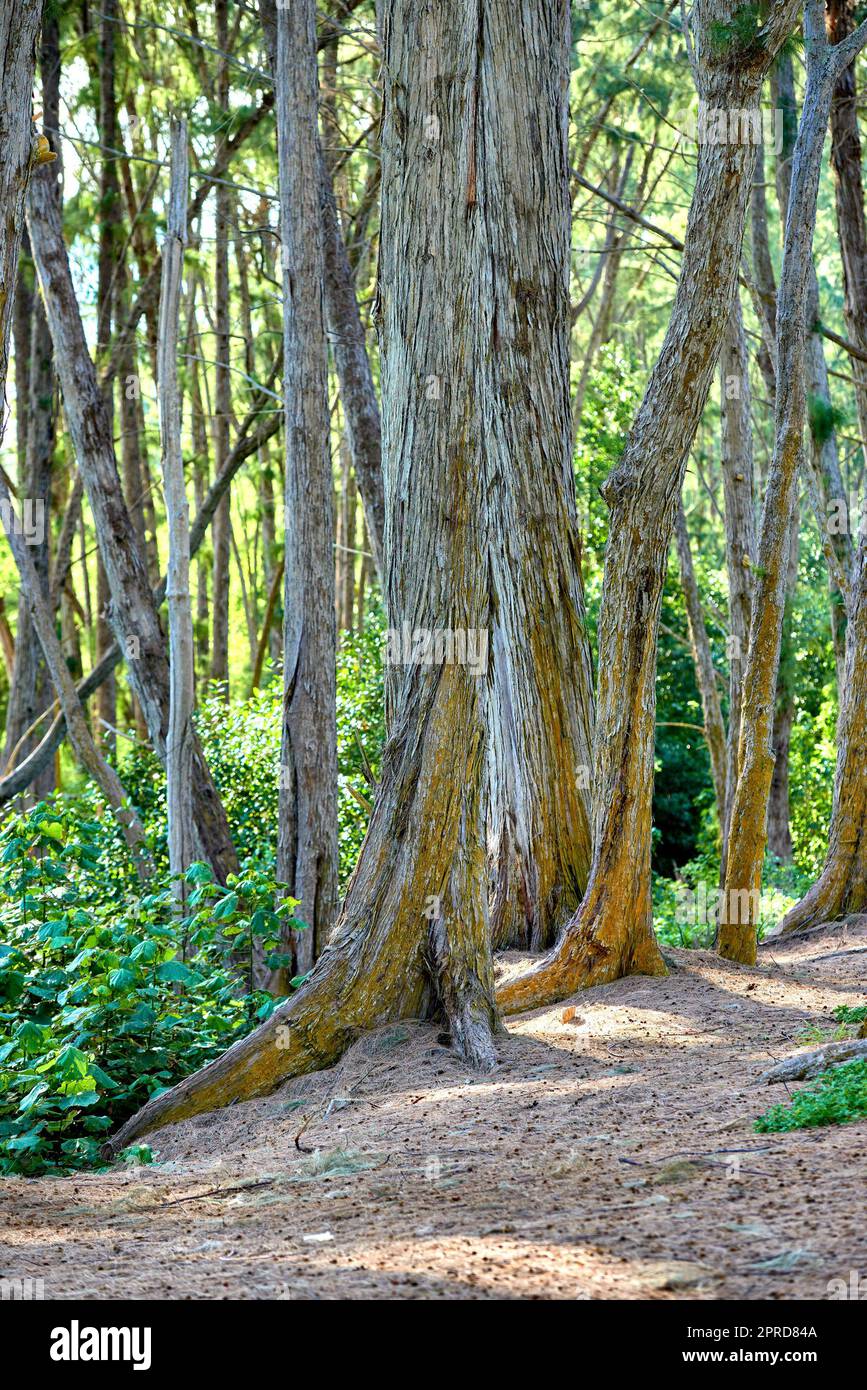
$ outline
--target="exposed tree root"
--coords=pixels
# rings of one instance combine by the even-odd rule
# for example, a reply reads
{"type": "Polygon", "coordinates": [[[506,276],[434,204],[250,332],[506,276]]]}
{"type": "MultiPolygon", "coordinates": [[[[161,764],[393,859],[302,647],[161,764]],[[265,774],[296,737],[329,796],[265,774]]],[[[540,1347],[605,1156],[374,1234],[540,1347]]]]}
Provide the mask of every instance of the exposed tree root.
{"type": "Polygon", "coordinates": [[[500,1014],[507,1015],[558,1003],[581,989],[607,983],[631,974],[664,975],[668,973],[648,920],[634,922],[631,930],[624,931],[623,918],[627,909],[615,910],[609,899],[600,901],[601,895],[591,890],[557,947],[527,972],[503,984],[497,991],[496,1000],[500,1014]]]}

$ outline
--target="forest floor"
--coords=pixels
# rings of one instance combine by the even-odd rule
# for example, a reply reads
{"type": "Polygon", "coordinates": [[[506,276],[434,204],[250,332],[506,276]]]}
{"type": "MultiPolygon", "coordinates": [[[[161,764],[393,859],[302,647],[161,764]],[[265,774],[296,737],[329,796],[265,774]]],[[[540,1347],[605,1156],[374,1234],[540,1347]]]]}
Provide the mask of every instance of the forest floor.
{"type": "Polygon", "coordinates": [[[151,1137],[154,1165],[58,1179],[0,1181],[0,1276],[43,1278],[46,1298],[423,1299],[509,1298],[756,1299],[826,1298],[829,1280],[867,1273],[867,1227],[862,1219],[867,1123],[761,1136],[752,1129],[756,1116],[786,1097],[786,1086],[756,1084],[771,1063],[834,1036],[834,1007],[865,1002],[867,916],[762,947],[757,968],[735,967],[704,951],[668,950],[668,979],[631,978],[577,995],[571,1003],[510,1020],[496,1073],[472,1077],[428,1024],[394,1025],[362,1038],[335,1069],[290,1082],[272,1096],[173,1126],[151,1137]]]}

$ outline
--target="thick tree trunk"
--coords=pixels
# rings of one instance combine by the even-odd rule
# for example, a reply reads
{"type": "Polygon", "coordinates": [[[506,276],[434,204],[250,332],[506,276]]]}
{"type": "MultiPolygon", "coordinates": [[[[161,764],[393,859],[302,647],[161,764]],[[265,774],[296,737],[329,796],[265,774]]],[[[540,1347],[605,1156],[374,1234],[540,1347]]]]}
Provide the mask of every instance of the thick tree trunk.
{"type": "Polygon", "coordinates": [[[842,68],[867,40],[867,26],[833,49],[826,44],[822,0],[807,0],[804,23],[807,60],[807,84],[793,162],[782,272],[777,307],[777,383],[774,455],[767,483],[759,537],[757,575],[744,684],[740,747],[741,770],[734,799],[718,947],[721,955],[745,963],[754,963],[773,759],[771,746],[776,688],[789,566],[791,518],[794,513],[806,403],[806,314],[821,160],[834,85],[842,68]]]}
{"type": "MultiPolygon", "coordinates": [[[[169,709],[169,676],[164,636],[131,520],[124,502],[105,405],[88,350],[74,291],[57,207],[37,181],[33,182],[28,201],[28,223],[54,348],[69,428],[96,527],[98,544],[112,592],[111,617],[118,643],[128,663],[129,680],[140,703],[155,751],[164,761],[169,709]]],[[[224,811],[197,738],[193,766],[193,812],[201,849],[220,879],[238,867],[224,811]]]]}
{"type": "MultiPolygon", "coordinates": [[[[603,490],[611,512],[599,630],[599,690],[594,755],[594,858],[585,898],[556,950],[527,975],[516,977],[497,993],[503,1011],[515,1012],[566,997],[579,987],[608,981],[630,972],[665,973],[652,928],[650,866],[657,632],[670,541],[687,458],[707,397],[735,293],[752,171],[752,149],[743,143],[700,144],[695,185],[671,322],[622,457],[603,490]]],[[[698,94],[710,109],[735,109],[757,113],[763,78],[794,21],[798,3],[778,5],[760,41],[746,44],[735,35],[721,44],[718,27],[731,16],[728,5],[709,0],[693,7],[698,94]]]]}
{"type": "Polygon", "coordinates": [[[277,872],[301,904],[299,914],[308,930],[293,934],[296,974],[309,971],[334,922],[338,902],[337,865],[336,647],[333,494],[327,378],[327,351],[323,299],[323,241],[319,204],[320,176],[315,15],[313,0],[298,0],[288,9],[278,8],[275,76],[284,306],[285,526],[283,729],[282,733],[277,872]]]}
{"type": "MultiPolygon", "coordinates": [[[[786,916],[774,935],[806,929],[850,912],[863,911],[867,902],[867,514],[862,512],[861,536],[847,584],[848,621],[844,670],[839,681],[840,705],[837,732],[837,761],[828,854],[822,874],[800,903],[786,916]]],[[[837,224],[844,269],[845,309],[850,338],[861,348],[867,347],[867,248],[861,167],[861,146],[857,120],[854,62],[841,70],[834,91],[831,119],[832,141],[831,161],[835,173],[837,224]]],[[[834,46],[844,41],[852,30],[852,0],[828,0],[828,36],[834,46]]],[[[857,393],[862,439],[867,437],[864,391],[857,393]]]]}
{"type": "MultiPolygon", "coordinates": [[[[398,630],[404,619],[421,638],[414,654],[393,634],[403,664],[374,812],[339,925],[308,982],[271,1020],[206,1070],[148,1106],[111,1141],[115,1150],[141,1132],[182,1116],[270,1090],[288,1075],[333,1063],[360,1027],[437,1010],[446,1014],[455,1048],[477,1066],[492,1066],[496,1026],[490,945],[484,806],[489,773],[486,727],[500,729],[498,704],[526,678],[509,646],[527,649],[522,662],[537,661],[543,710],[536,727],[557,718],[559,673],[541,634],[555,604],[562,602],[564,555],[576,564],[566,474],[569,417],[565,351],[568,317],[566,268],[559,260],[566,242],[560,193],[549,181],[566,179],[565,112],[568,5],[556,4],[518,25],[508,0],[489,0],[480,16],[475,0],[455,0],[429,11],[406,0],[385,0],[381,11],[384,59],[383,202],[380,289],[389,605],[398,630]],[[520,560],[535,542],[549,587],[526,637],[519,629],[520,560]],[[550,353],[552,315],[562,329],[563,355],[550,353]],[[540,267],[540,247],[549,248],[550,267],[540,267]],[[443,645],[426,660],[422,642],[443,645]],[[455,266],[469,291],[455,292],[455,266]]],[[[571,603],[551,630],[559,643],[564,621],[576,651],[585,640],[571,603]]]]}

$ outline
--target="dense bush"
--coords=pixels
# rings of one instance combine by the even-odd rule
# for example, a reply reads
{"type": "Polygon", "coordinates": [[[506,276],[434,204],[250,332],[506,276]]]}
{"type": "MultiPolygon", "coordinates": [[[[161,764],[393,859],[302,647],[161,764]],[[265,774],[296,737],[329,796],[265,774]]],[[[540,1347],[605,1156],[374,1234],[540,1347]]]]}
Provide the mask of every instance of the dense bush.
{"type": "Polygon", "coordinates": [[[206,865],[190,866],[185,916],[179,916],[174,886],[165,874],[142,889],[131,876],[127,859],[106,819],[88,818],[89,806],[59,797],[7,822],[0,836],[0,1173],[54,1172],[94,1162],[103,1136],[151,1096],[217,1055],[275,1007],[271,995],[249,991],[253,942],[259,939],[273,966],[287,963],[276,949],[280,922],[273,909],[276,888],[270,873],[252,862],[224,888],[215,884],[206,865]]]}

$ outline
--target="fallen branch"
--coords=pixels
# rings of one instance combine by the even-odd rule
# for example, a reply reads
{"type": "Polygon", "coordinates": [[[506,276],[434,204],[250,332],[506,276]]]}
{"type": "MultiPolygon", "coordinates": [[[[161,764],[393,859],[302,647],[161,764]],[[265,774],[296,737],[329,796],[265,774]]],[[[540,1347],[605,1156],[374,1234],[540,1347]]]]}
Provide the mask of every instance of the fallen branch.
{"type": "Polygon", "coordinates": [[[756,1084],[775,1084],[815,1077],[830,1067],[852,1060],[867,1058],[867,1039],[861,1040],[855,1039],[839,1042],[832,1042],[820,1048],[788,1058],[760,1075],[756,1084]]]}

